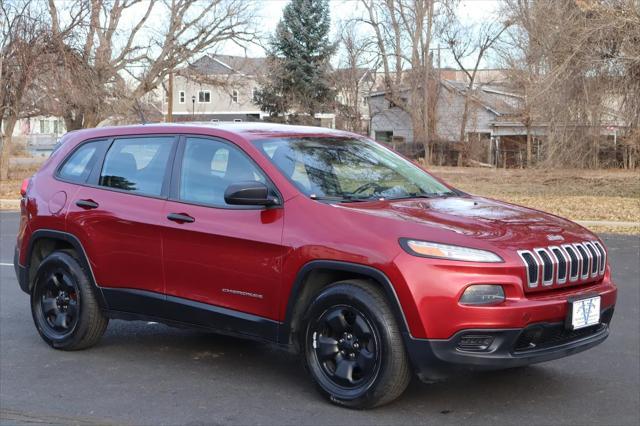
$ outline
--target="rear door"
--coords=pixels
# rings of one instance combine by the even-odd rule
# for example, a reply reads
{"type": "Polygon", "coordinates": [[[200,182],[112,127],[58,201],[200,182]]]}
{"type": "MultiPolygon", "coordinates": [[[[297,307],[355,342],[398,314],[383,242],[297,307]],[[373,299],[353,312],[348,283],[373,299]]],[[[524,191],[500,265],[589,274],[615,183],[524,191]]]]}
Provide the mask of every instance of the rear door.
{"type": "Polygon", "coordinates": [[[67,218],[68,231],[79,238],[88,255],[97,282],[101,287],[143,290],[156,293],[164,293],[164,279],[162,269],[161,226],[164,221],[162,214],[168,193],[170,168],[178,137],[170,136],[148,136],[120,137],[112,140],[101,165],[93,170],[85,185],[80,187],[71,203],[67,218]]]}
{"type": "Polygon", "coordinates": [[[237,145],[224,140],[205,137],[186,136],[180,143],[173,174],[171,196],[163,211],[163,253],[168,295],[217,306],[272,319],[277,319],[278,302],[283,250],[281,243],[284,218],[284,208],[234,206],[224,203],[224,192],[230,184],[245,181],[260,181],[270,186],[275,193],[275,188],[266,175],[237,145]],[[180,217],[187,220],[176,220],[180,217]]]}

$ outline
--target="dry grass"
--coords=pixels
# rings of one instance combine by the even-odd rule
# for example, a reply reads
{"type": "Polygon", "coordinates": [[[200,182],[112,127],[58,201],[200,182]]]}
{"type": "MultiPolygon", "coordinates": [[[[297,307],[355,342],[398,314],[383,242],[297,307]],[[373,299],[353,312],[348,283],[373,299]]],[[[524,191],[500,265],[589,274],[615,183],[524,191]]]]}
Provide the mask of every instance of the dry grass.
{"type": "MultiPolygon", "coordinates": [[[[432,167],[430,171],[461,190],[474,194],[490,197],[538,209],[579,221],[640,222],[640,173],[636,171],[610,170],[513,170],[477,168],[432,167]]],[[[590,228],[599,232],[640,233],[640,226],[623,227],[599,226],[590,228]]]]}
{"type": "MultiPolygon", "coordinates": [[[[640,222],[640,171],[608,170],[538,170],[437,167],[429,167],[430,171],[461,190],[474,194],[498,199],[542,210],[577,221],[640,222]]],[[[11,169],[9,181],[0,182],[0,198],[18,199],[21,181],[35,172],[36,168],[30,166],[21,168],[17,167],[11,169]]],[[[589,227],[594,231],[630,234],[640,234],[640,226],[623,227],[598,225],[589,227]]],[[[0,205],[0,209],[9,208],[7,206],[0,205]]]]}
{"type": "Polygon", "coordinates": [[[0,199],[16,199],[20,197],[19,193],[22,181],[35,173],[39,167],[39,165],[34,165],[12,165],[9,171],[9,179],[0,181],[0,199]]]}

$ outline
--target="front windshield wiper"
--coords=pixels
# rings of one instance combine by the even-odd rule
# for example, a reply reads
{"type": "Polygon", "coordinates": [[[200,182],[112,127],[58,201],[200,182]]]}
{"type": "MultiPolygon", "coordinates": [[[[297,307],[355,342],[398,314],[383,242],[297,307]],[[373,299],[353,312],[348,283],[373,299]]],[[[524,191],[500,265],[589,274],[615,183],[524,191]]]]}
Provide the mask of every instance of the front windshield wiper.
{"type": "Polygon", "coordinates": [[[457,195],[457,194],[451,191],[440,193],[426,193],[422,192],[416,193],[410,193],[406,195],[397,197],[387,198],[390,200],[411,199],[412,198],[424,198],[428,199],[439,198],[445,198],[457,195]]]}
{"type": "Polygon", "coordinates": [[[358,202],[362,202],[371,201],[377,200],[377,198],[368,198],[356,197],[347,195],[341,196],[317,196],[312,194],[310,197],[311,199],[321,201],[326,201],[342,203],[358,202]]]}

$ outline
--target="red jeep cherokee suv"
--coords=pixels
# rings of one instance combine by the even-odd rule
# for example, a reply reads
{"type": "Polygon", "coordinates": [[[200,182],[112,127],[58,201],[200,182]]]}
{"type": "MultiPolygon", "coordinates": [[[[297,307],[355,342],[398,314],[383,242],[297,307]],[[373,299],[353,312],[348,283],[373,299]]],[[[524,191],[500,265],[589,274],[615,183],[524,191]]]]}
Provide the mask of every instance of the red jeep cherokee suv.
{"type": "Polygon", "coordinates": [[[591,348],[607,338],[617,295],[602,241],[581,226],[550,214],[468,194],[456,190],[390,150],[359,135],[319,128],[258,124],[218,125],[148,125],[93,129],[68,133],[42,168],[23,185],[20,225],[14,261],[21,288],[31,296],[32,315],[38,332],[49,345],[62,350],[84,349],[98,342],[110,318],[157,321],[176,326],[192,326],[275,343],[299,352],[320,391],[333,402],[350,407],[370,407],[390,402],[402,393],[414,372],[424,381],[438,380],[456,371],[515,367],[559,358],[591,348]]]}

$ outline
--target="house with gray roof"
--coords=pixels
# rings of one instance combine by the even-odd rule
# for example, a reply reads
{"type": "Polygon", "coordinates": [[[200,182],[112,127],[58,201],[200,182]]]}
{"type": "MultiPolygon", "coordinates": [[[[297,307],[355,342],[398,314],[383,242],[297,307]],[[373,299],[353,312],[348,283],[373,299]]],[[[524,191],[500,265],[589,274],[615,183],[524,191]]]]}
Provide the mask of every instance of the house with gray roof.
{"type": "MultiPolygon", "coordinates": [[[[172,113],[174,121],[254,121],[259,120],[266,115],[254,101],[254,94],[259,86],[258,82],[262,74],[266,69],[266,58],[253,58],[225,55],[205,55],[189,65],[177,71],[173,78],[173,109],[172,113]]],[[[168,98],[164,97],[163,102],[163,113],[166,117],[168,110],[168,98]]]]}
{"type": "MultiPolygon", "coordinates": [[[[523,102],[523,96],[499,84],[485,84],[475,87],[470,95],[470,102],[465,133],[465,140],[471,139],[481,141],[486,153],[483,160],[494,163],[496,159],[496,151],[501,150],[501,139],[520,138],[527,133],[523,123],[516,121],[523,102]]],[[[442,79],[439,86],[436,110],[436,127],[433,139],[442,151],[450,151],[453,156],[458,149],[464,105],[468,87],[466,82],[442,79]]],[[[414,146],[414,139],[411,117],[406,111],[388,100],[384,90],[369,94],[370,120],[370,136],[379,141],[393,144],[397,148],[403,151],[403,146],[414,146]]],[[[410,94],[407,89],[406,93],[407,99],[410,94]]],[[[420,144],[416,149],[422,149],[420,144]]]]}

